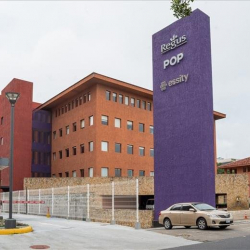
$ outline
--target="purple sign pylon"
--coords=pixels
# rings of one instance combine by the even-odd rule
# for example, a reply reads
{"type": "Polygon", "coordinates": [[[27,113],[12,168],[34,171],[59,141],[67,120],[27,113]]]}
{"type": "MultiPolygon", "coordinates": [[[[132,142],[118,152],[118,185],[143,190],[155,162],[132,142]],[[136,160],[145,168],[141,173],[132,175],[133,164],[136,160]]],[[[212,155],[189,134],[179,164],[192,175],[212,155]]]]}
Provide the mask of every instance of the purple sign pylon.
{"type": "Polygon", "coordinates": [[[174,203],[185,202],[205,202],[211,205],[215,206],[214,145],[214,131],[213,108],[211,51],[210,30],[210,21],[208,16],[198,9],[189,16],[181,19],[177,21],[153,35],[153,86],[154,118],[154,136],[155,200],[155,219],[157,219],[160,211],[167,208],[174,203]]]}

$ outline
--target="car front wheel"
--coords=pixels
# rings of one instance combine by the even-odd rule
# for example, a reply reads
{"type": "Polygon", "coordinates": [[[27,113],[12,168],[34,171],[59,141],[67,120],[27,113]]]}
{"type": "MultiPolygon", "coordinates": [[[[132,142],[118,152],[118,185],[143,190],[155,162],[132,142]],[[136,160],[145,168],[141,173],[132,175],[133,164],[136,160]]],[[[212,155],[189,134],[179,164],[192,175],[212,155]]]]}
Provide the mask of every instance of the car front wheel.
{"type": "Polygon", "coordinates": [[[166,230],[168,230],[172,229],[172,225],[170,219],[166,218],[164,221],[164,226],[166,230]]]}
{"type": "Polygon", "coordinates": [[[207,228],[207,224],[205,219],[203,218],[199,218],[197,222],[198,229],[203,230],[205,230],[207,228]]]}

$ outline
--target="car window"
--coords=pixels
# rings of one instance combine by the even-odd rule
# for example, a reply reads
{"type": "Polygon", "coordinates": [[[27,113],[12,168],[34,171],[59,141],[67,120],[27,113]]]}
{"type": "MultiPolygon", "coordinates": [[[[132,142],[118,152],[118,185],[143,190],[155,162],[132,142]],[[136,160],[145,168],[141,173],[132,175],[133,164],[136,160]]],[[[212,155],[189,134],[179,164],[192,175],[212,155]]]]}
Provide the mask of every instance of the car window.
{"type": "Polygon", "coordinates": [[[203,211],[208,210],[215,210],[215,208],[205,203],[196,203],[192,204],[192,205],[199,210],[203,211]]]}
{"type": "Polygon", "coordinates": [[[193,208],[193,207],[189,205],[183,205],[182,208],[183,211],[189,211],[190,208],[194,209],[193,208]]]}
{"type": "Polygon", "coordinates": [[[181,210],[181,205],[176,205],[172,207],[171,210],[172,211],[181,210]]]}

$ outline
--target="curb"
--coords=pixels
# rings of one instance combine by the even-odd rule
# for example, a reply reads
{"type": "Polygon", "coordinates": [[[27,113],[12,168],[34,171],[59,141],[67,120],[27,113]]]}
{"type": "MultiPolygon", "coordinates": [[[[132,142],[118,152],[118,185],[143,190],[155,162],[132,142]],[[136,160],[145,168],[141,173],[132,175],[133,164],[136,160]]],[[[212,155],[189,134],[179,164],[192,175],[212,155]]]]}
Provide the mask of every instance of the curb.
{"type": "Polygon", "coordinates": [[[4,235],[17,234],[22,234],[32,232],[33,230],[31,226],[27,226],[27,227],[12,229],[0,229],[0,235],[4,235]]]}

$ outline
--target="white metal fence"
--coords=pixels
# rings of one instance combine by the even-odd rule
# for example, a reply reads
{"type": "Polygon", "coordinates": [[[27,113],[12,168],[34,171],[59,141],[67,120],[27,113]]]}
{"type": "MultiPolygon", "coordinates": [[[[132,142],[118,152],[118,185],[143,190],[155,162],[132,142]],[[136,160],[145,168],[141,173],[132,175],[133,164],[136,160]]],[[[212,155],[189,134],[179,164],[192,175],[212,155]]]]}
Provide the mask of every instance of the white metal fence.
{"type": "MultiPolygon", "coordinates": [[[[135,224],[138,229],[139,225],[139,188],[138,179],[121,182],[113,182],[102,184],[88,184],[80,186],[69,186],[65,187],[44,189],[27,190],[13,191],[13,213],[18,213],[38,215],[52,215],[50,216],[72,219],[77,219],[91,221],[109,222],[113,225],[116,221],[121,224],[135,224]]],[[[0,193],[0,200],[2,200],[2,212],[8,212],[9,208],[9,193],[0,193]]]]}

